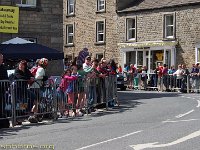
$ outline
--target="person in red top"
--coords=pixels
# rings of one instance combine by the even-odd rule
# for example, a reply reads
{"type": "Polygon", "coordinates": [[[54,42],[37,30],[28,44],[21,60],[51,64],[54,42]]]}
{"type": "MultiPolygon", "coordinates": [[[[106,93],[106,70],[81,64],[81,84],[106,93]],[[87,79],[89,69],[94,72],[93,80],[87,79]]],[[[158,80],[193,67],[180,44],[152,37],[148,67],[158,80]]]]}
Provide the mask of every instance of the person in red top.
{"type": "Polygon", "coordinates": [[[164,64],[162,70],[163,83],[165,88],[164,90],[167,91],[169,88],[168,75],[167,77],[168,73],[168,68],[166,64],[164,64]]]}
{"type": "Polygon", "coordinates": [[[128,87],[128,88],[133,89],[133,83],[134,79],[133,75],[135,71],[135,68],[133,64],[132,65],[131,63],[130,68],[128,72],[129,74],[128,87]]]}
{"type": "Polygon", "coordinates": [[[67,89],[70,83],[71,82],[77,79],[79,77],[75,76],[71,76],[71,71],[72,70],[68,69],[62,74],[61,84],[60,82],[59,89],[65,93],[66,91],[67,93],[67,89]]]}
{"type": "Polygon", "coordinates": [[[98,65],[97,70],[101,73],[106,75],[107,77],[109,74],[107,65],[107,61],[104,59],[102,59],[99,66],[98,65]]]}
{"type": "Polygon", "coordinates": [[[157,66],[158,70],[157,68],[158,72],[157,71],[158,75],[158,84],[157,84],[159,92],[161,89],[161,81],[162,75],[163,65],[162,67],[160,63],[158,63],[158,68],[157,66]]]}
{"type": "Polygon", "coordinates": [[[121,74],[122,73],[122,69],[121,65],[118,65],[118,70],[117,68],[118,72],[119,73],[121,74]]]}
{"type": "MultiPolygon", "coordinates": [[[[61,78],[61,82],[57,90],[59,94],[58,94],[61,99],[61,103],[65,102],[62,100],[66,98],[66,95],[68,95],[68,102],[72,103],[73,105],[74,101],[74,93],[69,93],[68,90],[69,86],[71,82],[78,79],[78,76],[71,76],[72,71],[70,69],[66,69],[68,70],[65,70],[61,76],[62,80],[61,78]]],[[[61,110],[62,108],[63,110],[64,105],[63,107],[64,104],[59,104],[61,110]]]]}

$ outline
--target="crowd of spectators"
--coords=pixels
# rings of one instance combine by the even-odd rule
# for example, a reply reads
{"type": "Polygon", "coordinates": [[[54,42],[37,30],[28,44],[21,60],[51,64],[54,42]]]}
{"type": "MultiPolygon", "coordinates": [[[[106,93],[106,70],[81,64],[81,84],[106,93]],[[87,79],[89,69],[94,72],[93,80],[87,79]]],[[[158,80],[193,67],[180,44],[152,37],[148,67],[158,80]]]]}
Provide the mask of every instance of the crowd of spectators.
{"type": "Polygon", "coordinates": [[[144,88],[145,90],[149,85],[149,87],[156,88],[161,91],[161,87],[164,91],[169,91],[169,89],[175,88],[179,91],[182,92],[186,92],[186,89],[189,88],[191,93],[192,92],[199,92],[200,90],[200,83],[199,85],[200,79],[200,67],[198,63],[197,64],[193,64],[191,68],[187,68],[185,64],[179,64],[175,70],[175,66],[168,67],[166,64],[161,65],[159,62],[158,65],[151,73],[148,73],[148,70],[146,66],[144,66],[140,68],[138,68],[132,64],[124,66],[124,70],[123,72],[128,81],[128,88],[133,89],[138,89],[138,80],[140,76],[140,83],[144,88]],[[187,78],[189,78],[189,80],[187,82],[187,78]],[[189,81],[188,85],[187,83],[189,81]],[[190,85],[189,86],[189,87],[186,86],[190,85]]]}

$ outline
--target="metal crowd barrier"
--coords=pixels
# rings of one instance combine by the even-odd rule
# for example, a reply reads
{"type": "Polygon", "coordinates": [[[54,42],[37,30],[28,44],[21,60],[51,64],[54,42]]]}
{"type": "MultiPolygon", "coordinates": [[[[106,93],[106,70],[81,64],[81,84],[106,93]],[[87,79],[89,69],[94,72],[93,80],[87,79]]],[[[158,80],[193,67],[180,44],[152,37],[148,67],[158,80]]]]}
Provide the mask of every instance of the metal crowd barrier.
{"type": "MultiPolygon", "coordinates": [[[[68,111],[73,111],[76,115],[76,110],[81,110],[86,112],[87,114],[91,112],[93,108],[100,104],[105,104],[107,109],[111,105],[117,103],[117,89],[116,80],[117,80],[116,76],[108,76],[110,77],[102,78],[78,78],[78,79],[71,82],[69,86],[73,86],[71,92],[64,92],[61,90],[57,90],[57,108],[58,112],[62,115],[67,115],[67,116],[71,113],[68,111]]],[[[58,83],[57,86],[59,85],[58,83]]]]}
{"type": "Polygon", "coordinates": [[[190,74],[188,75],[184,75],[180,77],[178,77],[175,75],[169,74],[159,77],[158,74],[152,73],[148,74],[138,74],[139,76],[138,80],[139,79],[137,87],[141,90],[153,90],[164,91],[179,92],[190,93],[190,92],[194,93],[199,93],[200,91],[200,76],[195,76],[190,74]]]}
{"type": "Polygon", "coordinates": [[[57,77],[50,78],[46,84],[42,87],[36,86],[37,87],[30,86],[28,81],[24,80],[13,80],[15,81],[4,80],[0,81],[0,111],[1,115],[0,118],[9,118],[12,122],[12,126],[16,125],[17,120],[22,119],[27,119],[31,115],[33,115],[32,111],[35,111],[34,115],[41,116],[42,118],[45,116],[51,119],[57,119],[57,114],[59,113],[62,115],[69,115],[72,110],[76,115],[76,110],[80,109],[84,109],[87,114],[90,113],[91,109],[95,107],[100,104],[105,104],[107,108],[117,103],[117,87],[116,83],[117,79],[116,76],[110,76],[105,78],[93,78],[95,79],[87,78],[79,78],[69,83],[72,89],[68,92],[64,92],[59,89],[61,78],[57,77]]]}

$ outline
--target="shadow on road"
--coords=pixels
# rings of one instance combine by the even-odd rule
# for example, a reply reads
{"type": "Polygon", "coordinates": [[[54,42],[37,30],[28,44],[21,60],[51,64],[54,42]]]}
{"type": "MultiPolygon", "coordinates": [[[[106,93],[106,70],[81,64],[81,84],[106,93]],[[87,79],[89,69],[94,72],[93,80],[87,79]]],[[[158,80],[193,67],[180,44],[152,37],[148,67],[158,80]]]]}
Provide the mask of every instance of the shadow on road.
{"type": "Polygon", "coordinates": [[[129,110],[139,106],[139,105],[146,104],[143,102],[149,99],[161,98],[168,97],[175,97],[179,96],[179,93],[164,93],[152,91],[144,92],[146,91],[124,91],[122,92],[118,92],[118,94],[119,106],[116,106],[107,110],[104,109],[103,111],[97,111],[93,113],[88,116],[86,115],[83,117],[78,117],[70,119],[60,119],[56,121],[52,121],[39,123],[22,125],[23,126],[13,128],[5,129],[0,129],[0,140],[7,136],[10,136],[17,135],[20,130],[28,129],[34,126],[49,125],[59,123],[69,123],[75,121],[88,121],[92,120],[92,117],[99,117],[107,115],[110,115],[118,113],[122,113],[129,110]]]}

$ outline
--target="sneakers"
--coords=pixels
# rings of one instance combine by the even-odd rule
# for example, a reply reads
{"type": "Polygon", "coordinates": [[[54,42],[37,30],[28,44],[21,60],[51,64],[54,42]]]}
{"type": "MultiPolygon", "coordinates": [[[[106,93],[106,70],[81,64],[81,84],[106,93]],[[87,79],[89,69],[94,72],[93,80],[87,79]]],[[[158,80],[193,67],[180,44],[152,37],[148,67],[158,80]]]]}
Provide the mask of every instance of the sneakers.
{"type": "Polygon", "coordinates": [[[38,123],[38,120],[36,116],[29,116],[28,121],[31,123],[38,123]]]}
{"type": "Polygon", "coordinates": [[[85,115],[83,113],[79,111],[79,112],[76,113],[77,118],[78,117],[81,117],[85,115]]]}

